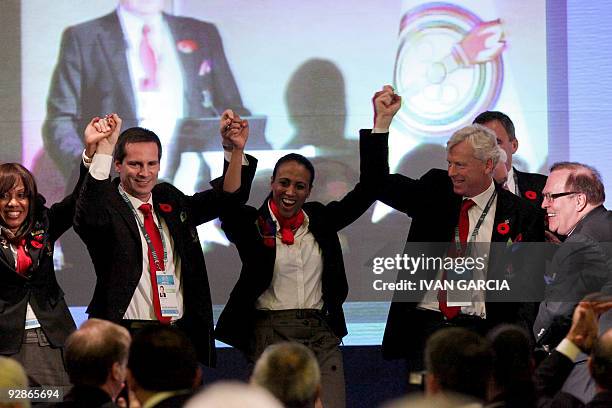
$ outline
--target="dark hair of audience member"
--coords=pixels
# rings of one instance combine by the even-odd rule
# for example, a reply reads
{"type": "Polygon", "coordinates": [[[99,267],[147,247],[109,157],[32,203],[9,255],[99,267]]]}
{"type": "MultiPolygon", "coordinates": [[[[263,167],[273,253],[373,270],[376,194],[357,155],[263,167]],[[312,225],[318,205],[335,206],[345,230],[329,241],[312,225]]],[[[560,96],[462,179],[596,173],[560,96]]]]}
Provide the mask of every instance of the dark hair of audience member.
{"type": "Polygon", "coordinates": [[[145,328],[134,336],[131,344],[128,365],[130,371],[140,387],[148,391],[166,391],[192,389],[198,370],[198,365],[196,352],[191,342],[182,331],[173,327],[158,326],[145,328]]]}
{"type": "Polygon", "coordinates": [[[535,387],[532,380],[534,362],[532,354],[533,346],[529,333],[524,328],[514,325],[505,324],[498,326],[489,332],[487,337],[491,344],[494,352],[492,377],[496,390],[503,393],[505,400],[512,406],[535,406],[535,387]],[[509,401],[521,401],[519,405],[513,404],[509,401]]]}
{"type": "Polygon", "coordinates": [[[489,380],[491,375],[493,354],[491,346],[485,338],[467,329],[454,327],[440,330],[434,333],[427,341],[425,353],[426,368],[434,377],[442,390],[456,393],[477,398],[484,401],[486,397],[489,380]]]}
{"type": "Polygon", "coordinates": [[[126,149],[126,144],[153,142],[157,144],[158,150],[158,160],[161,160],[162,152],[162,148],[160,139],[153,131],[139,127],[133,127],[125,130],[121,133],[119,137],[113,153],[113,161],[121,163],[127,154],[126,149]]]}

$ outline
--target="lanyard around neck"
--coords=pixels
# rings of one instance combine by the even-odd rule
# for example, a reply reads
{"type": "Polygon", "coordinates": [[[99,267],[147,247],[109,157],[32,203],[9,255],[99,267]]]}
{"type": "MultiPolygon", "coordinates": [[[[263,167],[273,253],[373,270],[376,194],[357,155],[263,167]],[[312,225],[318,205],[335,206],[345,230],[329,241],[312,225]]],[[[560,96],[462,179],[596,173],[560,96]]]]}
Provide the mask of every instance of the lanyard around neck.
{"type": "MultiPolygon", "coordinates": [[[[145,228],[144,223],[140,219],[136,210],[122,188],[118,188],[121,196],[133,213],[135,217],[139,227],[144,237],[153,258],[157,270],[161,270],[161,265],[153,244],[151,239],[145,228]]],[[[164,237],[161,224],[161,220],[158,225],[156,225],[159,231],[163,250],[163,258],[164,266],[167,265],[167,251],[164,237]]]]}
{"type": "MultiPolygon", "coordinates": [[[[473,231],[468,240],[465,254],[470,253],[471,245],[475,240],[481,226],[492,205],[497,193],[495,189],[485,207],[473,231]]],[[[457,224],[455,228],[455,246],[458,254],[462,253],[461,248],[462,250],[459,231],[459,225],[457,224]]]]}

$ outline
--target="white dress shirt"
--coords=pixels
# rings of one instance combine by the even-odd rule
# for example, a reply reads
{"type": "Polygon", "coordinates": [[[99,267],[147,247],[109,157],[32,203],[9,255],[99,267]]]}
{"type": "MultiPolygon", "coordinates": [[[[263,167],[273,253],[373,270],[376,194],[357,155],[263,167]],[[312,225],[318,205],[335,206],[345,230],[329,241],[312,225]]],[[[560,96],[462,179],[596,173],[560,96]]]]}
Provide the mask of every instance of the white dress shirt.
{"type": "Polygon", "coordinates": [[[507,179],[506,184],[509,191],[518,196],[520,196],[520,192],[519,192],[517,183],[516,182],[516,174],[513,167],[512,166],[507,175],[507,179]]]}
{"type": "MultiPolygon", "coordinates": [[[[160,138],[163,152],[168,152],[173,139],[177,119],[184,118],[184,92],[183,71],[177,52],[177,47],[169,27],[162,17],[161,13],[145,19],[129,12],[119,5],[117,12],[127,46],[126,54],[136,106],[136,110],[140,126],[150,129],[154,129],[160,138]],[[144,24],[149,26],[151,30],[149,37],[157,60],[157,76],[159,87],[156,91],[141,91],[140,84],[146,75],[140,59],[140,46],[144,24]]],[[[160,167],[159,178],[165,178],[167,169],[166,162],[161,162],[160,167]]]]}
{"type": "Polygon", "coordinates": [[[313,309],[321,310],[323,306],[322,293],[322,280],[323,260],[320,248],[309,228],[309,218],[305,213],[304,222],[295,233],[295,238],[293,246],[282,243],[279,223],[270,210],[268,205],[268,209],[276,226],[277,231],[276,238],[276,255],[271,286],[256,300],[256,308],[262,310],[313,309]]]}
{"type": "MultiPolygon", "coordinates": [[[[488,188],[481,193],[473,197],[464,197],[464,199],[470,199],[474,201],[475,205],[468,210],[469,223],[468,242],[473,242],[469,256],[474,257],[483,257],[486,259],[485,266],[482,270],[474,267],[472,279],[477,280],[486,279],[488,266],[490,246],[494,223],[497,201],[497,195],[494,199],[489,210],[480,226],[475,239],[472,239],[472,234],[491,196],[495,190],[495,185],[492,181],[488,188]]],[[[461,313],[465,314],[474,315],[486,318],[485,299],[485,292],[481,291],[473,291],[471,295],[471,306],[461,306],[461,313]]],[[[418,307],[425,309],[439,311],[438,296],[438,290],[429,290],[418,307]]],[[[453,301],[453,295],[452,291],[447,291],[447,306],[454,306],[453,301]]],[[[436,279],[441,280],[443,271],[439,270],[436,279]]]]}
{"type": "MultiPolygon", "coordinates": [[[[140,237],[142,252],[142,272],[139,282],[123,318],[125,319],[144,320],[157,320],[153,306],[153,293],[150,276],[148,252],[148,245],[140,228],[138,228],[140,237]]],[[[181,278],[181,260],[179,256],[174,256],[174,243],[169,231],[167,224],[153,212],[154,223],[159,226],[161,222],[163,239],[166,245],[167,257],[168,261],[165,266],[167,274],[174,274],[177,286],[176,292],[178,307],[178,316],[172,318],[173,320],[182,318],[183,312],[183,293],[181,278]]],[[[99,180],[105,180],[109,177],[112,160],[112,156],[104,154],[97,154],[96,153],[93,158],[89,171],[92,176],[99,180]]],[[[127,196],[133,206],[140,221],[144,224],[144,215],[138,209],[144,202],[126,193],[127,196]]],[[[147,202],[153,206],[152,194],[147,202]]]]}

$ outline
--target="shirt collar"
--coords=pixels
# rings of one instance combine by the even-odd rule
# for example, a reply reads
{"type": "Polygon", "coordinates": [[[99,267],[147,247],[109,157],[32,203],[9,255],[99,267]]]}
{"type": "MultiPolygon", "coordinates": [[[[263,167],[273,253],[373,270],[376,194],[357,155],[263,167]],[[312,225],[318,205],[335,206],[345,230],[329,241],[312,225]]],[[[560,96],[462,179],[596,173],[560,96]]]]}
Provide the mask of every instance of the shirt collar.
{"type": "MultiPolygon", "coordinates": [[[[281,228],[279,223],[272,211],[270,207],[270,200],[273,198],[270,198],[267,202],[266,204],[268,208],[268,211],[270,215],[272,220],[274,223],[276,228],[277,234],[280,234],[280,228],[281,228]]],[[[299,231],[302,229],[307,229],[309,224],[309,219],[308,215],[304,210],[304,220],[302,224],[298,230],[299,231]]],[[[297,230],[296,233],[297,235],[297,230]]]]}
{"type": "Polygon", "coordinates": [[[149,198],[146,202],[145,202],[131,195],[124,190],[120,183],[119,183],[118,187],[119,191],[124,193],[132,205],[134,209],[138,209],[142,204],[149,204],[153,207],[152,193],[149,198]]]}
{"type": "Polygon", "coordinates": [[[471,199],[476,205],[478,207],[483,211],[488,201],[495,190],[495,184],[491,179],[491,182],[489,186],[486,190],[479,194],[473,197],[464,197],[464,201],[466,199],[471,199]]]}
{"type": "Polygon", "coordinates": [[[121,5],[118,6],[117,12],[121,26],[128,44],[128,48],[136,48],[139,46],[142,34],[142,30],[145,23],[149,25],[155,32],[161,29],[163,21],[162,14],[159,13],[154,16],[148,17],[146,20],[139,16],[128,11],[121,5]]]}

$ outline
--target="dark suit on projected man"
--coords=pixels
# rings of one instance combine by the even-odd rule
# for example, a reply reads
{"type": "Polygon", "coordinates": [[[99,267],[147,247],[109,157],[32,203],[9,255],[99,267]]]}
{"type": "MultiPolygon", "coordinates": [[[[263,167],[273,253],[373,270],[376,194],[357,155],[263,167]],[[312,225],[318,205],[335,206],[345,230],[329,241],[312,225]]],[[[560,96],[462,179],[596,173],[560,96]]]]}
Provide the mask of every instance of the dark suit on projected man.
{"type": "MultiPolygon", "coordinates": [[[[44,146],[66,177],[73,172],[72,164],[82,151],[83,145],[80,135],[91,117],[117,112],[124,118],[125,128],[136,126],[150,127],[160,134],[165,157],[170,161],[160,172],[160,178],[172,179],[179,163],[180,153],[171,150],[176,119],[213,117],[225,109],[231,109],[242,116],[250,114],[244,107],[236,84],[225,55],[219,33],[215,25],[190,18],[173,16],[161,12],[163,0],[143,3],[121,0],[121,5],[113,12],[100,18],[67,28],[63,34],[59,58],[52,79],[47,102],[47,115],[43,128],[44,146]],[[151,63],[155,64],[153,68],[155,80],[145,83],[150,77],[151,63]],[[152,26],[145,42],[144,25],[152,26]],[[142,54],[152,50],[154,56],[153,61],[142,54]],[[147,9],[146,3],[154,4],[147,9]],[[146,50],[146,41],[151,47],[146,50]]],[[[207,142],[202,150],[212,146],[207,142]]]]}
{"type": "MultiPolygon", "coordinates": [[[[512,264],[513,270],[508,270],[507,249],[514,242],[543,240],[543,219],[533,206],[497,185],[492,181],[492,171],[500,154],[494,134],[480,125],[471,125],[453,134],[447,149],[448,171],[433,169],[417,180],[397,174],[388,175],[379,200],[413,218],[406,247],[406,254],[417,257],[422,255],[443,258],[449,255],[449,243],[475,242],[471,256],[485,256],[489,260],[481,278],[502,280],[513,274],[511,285],[516,296],[514,284],[529,288],[531,297],[537,296],[537,275],[525,273],[526,265],[512,264]],[[471,140],[481,146],[477,151],[471,140]],[[469,197],[474,203],[466,206],[469,197]]],[[[427,337],[438,329],[448,326],[463,326],[482,333],[499,323],[516,323],[529,329],[535,316],[535,305],[530,302],[503,303],[496,293],[477,291],[461,304],[451,303],[451,293],[440,293],[436,290],[423,290],[406,297],[396,291],[389,313],[383,343],[383,353],[386,358],[407,358],[411,370],[422,370],[423,351],[427,337]]],[[[417,270],[414,276],[418,279],[444,279],[440,270],[433,268],[429,270],[417,270]]],[[[411,279],[401,271],[397,279],[411,279]]],[[[475,272],[474,279],[479,279],[475,272]]]]}

